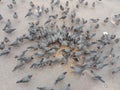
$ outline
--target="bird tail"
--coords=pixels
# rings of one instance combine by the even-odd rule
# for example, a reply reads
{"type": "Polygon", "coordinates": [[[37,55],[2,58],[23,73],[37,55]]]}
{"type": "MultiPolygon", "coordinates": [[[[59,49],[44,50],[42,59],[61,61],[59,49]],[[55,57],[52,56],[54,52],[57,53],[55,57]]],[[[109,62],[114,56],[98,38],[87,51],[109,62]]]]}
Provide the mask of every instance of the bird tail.
{"type": "Polygon", "coordinates": [[[29,15],[25,15],[25,19],[27,16],[29,15]]]}
{"type": "Polygon", "coordinates": [[[38,87],[37,88],[37,89],[42,90],[42,88],[38,87]]]}
{"type": "Polygon", "coordinates": [[[13,72],[17,69],[15,68],[11,71],[13,72]]]}
{"type": "Polygon", "coordinates": [[[11,31],[15,31],[17,29],[13,28],[15,29],[11,29],[11,31]]]}
{"type": "Polygon", "coordinates": [[[55,86],[58,82],[58,81],[57,79],[54,83],[55,86]]]}
{"type": "Polygon", "coordinates": [[[21,81],[17,81],[16,83],[21,83],[21,81]]]}
{"type": "Polygon", "coordinates": [[[4,54],[0,53],[0,57],[1,56],[4,54]]]}
{"type": "Polygon", "coordinates": [[[35,64],[33,64],[29,67],[31,68],[34,68],[35,64]]]}

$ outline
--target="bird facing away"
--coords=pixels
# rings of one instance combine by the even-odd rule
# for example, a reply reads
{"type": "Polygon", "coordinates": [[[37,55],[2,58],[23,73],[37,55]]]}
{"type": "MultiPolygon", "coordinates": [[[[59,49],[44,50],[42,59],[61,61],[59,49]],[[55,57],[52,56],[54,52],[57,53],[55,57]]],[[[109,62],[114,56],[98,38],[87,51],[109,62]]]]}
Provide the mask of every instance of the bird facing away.
{"type": "Polygon", "coordinates": [[[20,80],[15,83],[27,83],[31,80],[32,76],[33,75],[28,75],[24,77],[20,80]]]}
{"type": "Polygon", "coordinates": [[[98,80],[102,82],[102,83],[106,83],[105,82],[102,78],[102,77],[98,75],[92,70],[91,69],[91,73],[94,75],[93,78],[94,80],[98,80]]]}
{"type": "Polygon", "coordinates": [[[0,56],[7,55],[10,53],[11,49],[10,47],[7,49],[3,50],[0,54],[0,56]]]}
{"type": "Polygon", "coordinates": [[[68,73],[66,72],[64,72],[60,75],[59,75],[55,81],[54,85],[55,83],[55,85],[60,81],[64,79],[66,74],[68,73]]]}

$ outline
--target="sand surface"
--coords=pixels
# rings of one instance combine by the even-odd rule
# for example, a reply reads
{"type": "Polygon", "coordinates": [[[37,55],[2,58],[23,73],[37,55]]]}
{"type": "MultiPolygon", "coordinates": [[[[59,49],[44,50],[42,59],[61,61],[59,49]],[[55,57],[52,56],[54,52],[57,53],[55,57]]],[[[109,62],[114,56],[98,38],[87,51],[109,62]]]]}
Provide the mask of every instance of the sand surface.
{"type": "MultiPolygon", "coordinates": [[[[71,90],[120,90],[120,78],[119,80],[120,73],[113,75],[110,73],[113,68],[118,65],[113,66],[109,66],[103,69],[98,73],[103,76],[105,77],[103,77],[106,82],[106,84],[104,84],[100,82],[95,81],[91,79],[91,76],[87,71],[84,76],[81,76],[73,74],[69,68],[70,65],[63,65],[65,66],[59,65],[55,65],[52,67],[46,67],[43,69],[29,69],[31,63],[27,65],[21,69],[14,72],[12,72],[12,71],[14,67],[17,63],[15,59],[14,58],[15,55],[19,55],[19,53],[32,43],[28,43],[26,44],[21,46],[21,47],[13,49],[11,53],[7,56],[4,56],[0,57],[0,90],[36,90],[36,87],[39,86],[45,86],[54,87],[55,89],[56,90],[63,90],[63,88],[65,85],[66,84],[71,83],[71,90]],[[68,73],[64,81],[55,86],[53,85],[54,81],[58,75],[62,73],[64,71],[68,71],[68,73]],[[32,81],[27,84],[16,84],[16,81],[29,74],[32,74],[33,76],[32,81]]],[[[7,4],[11,4],[11,0],[2,0],[0,3],[0,14],[2,15],[4,19],[1,21],[0,22],[0,31],[1,29],[0,36],[0,41],[2,41],[4,37],[4,36],[8,36],[11,41],[14,41],[16,37],[18,37],[25,33],[27,33],[28,26],[28,22],[34,21],[38,21],[37,20],[35,17],[29,18],[24,18],[29,8],[30,8],[29,3],[31,1],[33,1],[35,5],[44,5],[47,7],[49,7],[49,1],[51,0],[15,0],[17,1],[17,5],[11,10],[8,9],[7,4]],[[11,34],[9,35],[2,31],[3,28],[7,19],[10,19],[12,22],[12,26],[16,28],[17,30],[11,34]],[[18,14],[18,19],[13,19],[13,14],[15,10],[18,14]]],[[[118,0],[102,0],[102,2],[96,4],[96,8],[95,9],[91,8],[91,4],[90,4],[86,7],[82,6],[81,5],[79,10],[77,10],[77,16],[89,19],[92,18],[98,18],[102,19],[100,21],[101,25],[97,32],[98,32],[97,37],[101,36],[104,31],[108,31],[106,32],[111,33],[117,34],[117,37],[120,37],[119,35],[120,33],[119,28],[120,30],[120,25],[117,26],[112,24],[113,23],[105,24],[107,25],[102,24],[104,19],[107,17],[111,17],[113,15],[117,13],[120,13],[120,1],[118,0]]],[[[75,8],[75,5],[77,0],[69,0],[72,2],[70,6],[72,7],[70,8],[75,8]]],[[[118,54],[120,53],[120,51],[119,53],[120,48],[117,47],[117,51],[114,53],[118,54]]],[[[98,0],[85,0],[87,1],[90,3],[91,3],[98,0]]],[[[40,18],[40,23],[42,23],[46,17],[42,18],[40,18]]],[[[64,5],[64,1],[67,1],[65,0],[61,0],[61,1],[64,5]]],[[[54,13],[56,12],[52,12],[50,13],[54,13]]],[[[114,47],[116,47],[115,44],[114,47]]],[[[60,11],[55,11],[58,12],[60,11]]]]}

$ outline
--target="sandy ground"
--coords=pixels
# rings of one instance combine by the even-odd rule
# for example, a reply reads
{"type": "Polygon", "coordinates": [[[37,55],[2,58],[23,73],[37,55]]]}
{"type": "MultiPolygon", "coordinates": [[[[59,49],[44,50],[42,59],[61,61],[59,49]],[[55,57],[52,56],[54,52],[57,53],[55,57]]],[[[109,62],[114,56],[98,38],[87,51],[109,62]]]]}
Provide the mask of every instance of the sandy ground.
{"type": "MultiPolygon", "coordinates": [[[[84,76],[79,76],[74,74],[69,70],[69,66],[64,66],[58,65],[51,67],[49,67],[49,66],[43,69],[29,69],[30,65],[29,64],[20,70],[13,72],[12,71],[14,67],[17,63],[15,59],[14,60],[14,56],[19,54],[20,52],[21,51],[27,47],[30,43],[25,44],[27,45],[21,45],[23,46],[19,48],[15,48],[8,56],[4,56],[0,57],[0,90],[36,90],[36,87],[39,86],[45,86],[54,87],[55,89],[56,90],[63,90],[63,88],[65,85],[66,84],[71,83],[71,90],[120,90],[120,81],[119,77],[120,73],[113,75],[110,73],[111,71],[115,66],[109,66],[105,68],[99,72],[103,77],[106,82],[106,84],[103,84],[100,82],[95,81],[91,79],[91,75],[90,74],[86,72],[84,76]],[[58,75],[62,73],[64,71],[68,71],[68,73],[64,81],[55,86],[53,85],[54,81],[58,75]],[[33,77],[30,83],[26,84],[16,84],[16,81],[27,75],[32,73],[33,77]]],[[[0,21],[0,30],[1,28],[0,37],[1,42],[5,36],[8,36],[11,41],[15,40],[15,38],[20,36],[25,33],[27,33],[28,26],[28,22],[32,21],[36,21],[35,17],[31,18],[24,18],[25,15],[29,8],[29,2],[32,1],[37,5],[44,5],[49,7],[47,3],[51,0],[15,0],[17,1],[17,5],[16,6],[15,5],[13,10],[9,10],[7,6],[7,4],[11,4],[11,0],[2,0],[0,3],[0,14],[3,15],[4,20],[0,21]],[[2,31],[3,28],[7,19],[10,19],[12,22],[12,26],[16,28],[17,30],[11,34],[9,35],[2,31]],[[17,20],[13,19],[13,13],[15,10],[18,14],[18,18],[17,20]]],[[[83,7],[82,5],[78,11],[77,10],[77,14],[79,17],[83,17],[88,19],[91,18],[100,18],[101,20],[101,24],[102,24],[103,21],[107,16],[110,17],[115,14],[120,12],[120,1],[118,0],[104,0],[100,3],[97,3],[96,7],[95,9],[91,8],[91,5],[88,5],[88,7],[83,7]]],[[[120,26],[116,26],[111,23],[110,23],[106,25],[101,25],[100,27],[98,30],[98,37],[101,35],[103,31],[107,31],[109,33],[114,33],[118,35],[118,37],[120,37],[119,35],[120,31],[119,30],[120,26]]],[[[74,0],[70,0],[72,3],[71,4],[71,8],[74,8],[75,4],[74,0]]],[[[85,0],[87,1],[91,3],[92,2],[97,0],[85,0]]],[[[45,18],[40,18],[40,23],[42,23],[44,19],[45,18]]],[[[119,52],[118,52],[120,48],[117,48],[117,52],[115,53],[119,54],[119,52]]],[[[62,2],[63,4],[65,0],[61,0],[62,2]]]]}

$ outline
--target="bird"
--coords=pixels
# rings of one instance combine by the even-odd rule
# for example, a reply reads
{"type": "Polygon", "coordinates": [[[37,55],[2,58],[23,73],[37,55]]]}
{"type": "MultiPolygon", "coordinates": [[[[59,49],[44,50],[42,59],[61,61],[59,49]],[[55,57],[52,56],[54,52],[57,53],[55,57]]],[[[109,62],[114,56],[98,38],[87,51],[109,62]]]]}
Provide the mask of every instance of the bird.
{"type": "Polygon", "coordinates": [[[53,4],[54,2],[54,0],[51,0],[50,4],[53,4]]]}
{"type": "Polygon", "coordinates": [[[3,30],[7,29],[5,28],[10,28],[11,27],[11,23],[10,19],[8,19],[3,30]]]}
{"type": "Polygon", "coordinates": [[[50,15],[49,18],[57,19],[58,15],[58,14],[54,15],[50,15]]]}
{"type": "Polygon", "coordinates": [[[67,15],[69,13],[70,9],[71,8],[68,8],[62,12],[62,15],[67,15]]]}
{"type": "Polygon", "coordinates": [[[86,24],[88,21],[83,18],[82,19],[83,24],[86,24]]]}
{"type": "Polygon", "coordinates": [[[75,18],[76,14],[75,10],[71,11],[71,18],[75,18]]]}
{"type": "Polygon", "coordinates": [[[73,66],[69,67],[73,70],[74,73],[82,74],[83,72],[84,71],[90,66],[86,64],[82,66],[79,66],[75,65],[77,66],[73,66]]]}
{"type": "Polygon", "coordinates": [[[93,2],[92,5],[92,7],[95,7],[95,2],[93,2]]]}
{"type": "Polygon", "coordinates": [[[80,60],[80,58],[78,57],[74,57],[73,60],[77,62],[81,61],[80,60]]]}
{"type": "Polygon", "coordinates": [[[2,40],[6,43],[7,43],[11,41],[7,38],[9,37],[4,37],[4,40],[2,40]]]}
{"type": "Polygon", "coordinates": [[[0,48],[2,51],[5,47],[5,44],[6,43],[2,42],[0,44],[0,48]]]}
{"type": "Polygon", "coordinates": [[[60,81],[64,79],[67,73],[68,72],[63,72],[62,74],[58,76],[54,83],[55,85],[60,81]]]}
{"type": "Polygon", "coordinates": [[[76,8],[80,9],[79,8],[79,4],[76,4],[76,8]]]}
{"type": "Polygon", "coordinates": [[[32,75],[28,75],[24,77],[16,82],[17,83],[26,83],[30,82],[30,81],[32,77],[32,75]]]}
{"type": "Polygon", "coordinates": [[[53,4],[58,5],[60,4],[60,0],[58,0],[53,4]]]}
{"type": "Polygon", "coordinates": [[[46,14],[49,12],[49,8],[47,8],[44,10],[46,14]]]}
{"type": "Polygon", "coordinates": [[[49,19],[44,23],[44,25],[51,22],[53,20],[49,19]]]}
{"type": "Polygon", "coordinates": [[[26,53],[28,50],[24,50],[24,52],[23,50],[20,56],[21,57],[23,57],[26,53]]]}
{"type": "Polygon", "coordinates": [[[79,0],[79,3],[81,4],[86,0],[79,0]]]}
{"type": "Polygon", "coordinates": [[[23,62],[24,63],[28,63],[32,61],[34,59],[33,56],[28,56],[30,57],[21,57],[16,60],[23,62]]]}
{"type": "Polygon", "coordinates": [[[91,69],[91,73],[95,76],[93,76],[93,79],[101,81],[102,83],[106,83],[105,82],[102,78],[102,77],[98,75],[92,70],[91,69]]]}
{"type": "Polygon", "coordinates": [[[85,51],[77,51],[73,53],[73,56],[79,56],[85,53],[83,52],[85,51]]]}
{"type": "Polygon", "coordinates": [[[27,47],[27,49],[36,50],[38,50],[40,48],[36,45],[32,46],[27,47]]]}
{"type": "Polygon", "coordinates": [[[100,63],[102,64],[97,64],[96,67],[96,69],[102,69],[107,66],[109,65],[107,64],[100,63]]]}
{"type": "Polygon", "coordinates": [[[53,88],[47,87],[37,87],[38,90],[55,90],[53,88]]]}
{"type": "Polygon", "coordinates": [[[42,51],[38,51],[40,52],[36,52],[34,55],[38,57],[40,57],[44,56],[45,53],[42,51]]]}
{"type": "Polygon", "coordinates": [[[53,2],[51,5],[51,9],[53,12],[55,5],[53,2]]]}
{"type": "Polygon", "coordinates": [[[92,19],[94,18],[90,19],[93,23],[97,23],[100,19],[92,19]]]}
{"type": "Polygon", "coordinates": [[[64,11],[64,7],[61,5],[60,4],[60,8],[63,12],[64,11]]]}
{"type": "Polygon", "coordinates": [[[12,0],[12,4],[16,5],[16,0],[12,0]]]}
{"type": "Polygon", "coordinates": [[[108,23],[109,19],[107,16],[104,21],[104,23],[108,23]]]}
{"type": "Polygon", "coordinates": [[[51,49],[47,51],[47,54],[52,55],[50,54],[55,54],[56,53],[58,49],[51,49]]]}
{"type": "Polygon", "coordinates": [[[43,60],[43,57],[42,60],[38,61],[39,62],[34,63],[29,67],[31,68],[35,68],[39,66],[43,60]]]}
{"type": "Polygon", "coordinates": [[[118,42],[119,44],[120,38],[116,38],[114,41],[117,45],[118,42]]]}
{"type": "Polygon", "coordinates": [[[18,37],[15,41],[10,44],[10,46],[18,46],[21,42],[18,37]]]}
{"type": "Polygon", "coordinates": [[[94,28],[97,29],[100,27],[99,23],[98,25],[97,23],[94,28]]]}
{"type": "Polygon", "coordinates": [[[59,18],[60,19],[65,19],[67,16],[66,15],[59,18]]]}
{"type": "Polygon", "coordinates": [[[7,49],[3,50],[0,54],[0,56],[7,55],[10,53],[11,49],[10,47],[7,49]]]}
{"type": "Polygon", "coordinates": [[[88,2],[85,2],[85,6],[89,5],[88,4],[88,2]]]}
{"type": "Polygon", "coordinates": [[[15,28],[7,28],[2,30],[9,34],[16,30],[15,28]]]}
{"type": "Polygon", "coordinates": [[[34,3],[31,1],[30,0],[30,5],[33,9],[35,7],[34,3]]]}
{"type": "Polygon", "coordinates": [[[18,17],[17,13],[15,12],[14,11],[13,18],[15,19],[19,18],[18,17]]]}
{"type": "Polygon", "coordinates": [[[25,18],[29,16],[33,15],[32,9],[29,9],[27,15],[26,13],[25,18]]]}
{"type": "Polygon", "coordinates": [[[22,52],[18,57],[16,54],[15,58],[20,58],[24,57],[24,56],[28,50],[26,50],[22,51],[22,52]]]}
{"type": "Polygon", "coordinates": [[[37,6],[36,10],[37,8],[37,12],[41,12],[42,11],[40,7],[41,6],[37,6]]]}
{"type": "Polygon", "coordinates": [[[115,68],[112,72],[112,74],[114,74],[120,71],[120,67],[115,68]]]}
{"type": "Polygon", "coordinates": [[[4,19],[3,18],[3,17],[0,13],[0,20],[4,19]]]}
{"type": "Polygon", "coordinates": [[[70,90],[70,88],[71,84],[67,84],[63,90],[70,90]]]}
{"type": "Polygon", "coordinates": [[[66,1],[65,5],[68,7],[69,5],[69,1],[66,1]]]}
{"type": "Polygon", "coordinates": [[[10,5],[7,5],[9,9],[13,9],[13,5],[12,4],[8,4],[10,5]]]}
{"type": "Polygon", "coordinates": [[[12,71],[13,73],[15,71],[24,65],[24,64],[25,63],[21,62],[20,63],[16,65],[12,71]]]}

